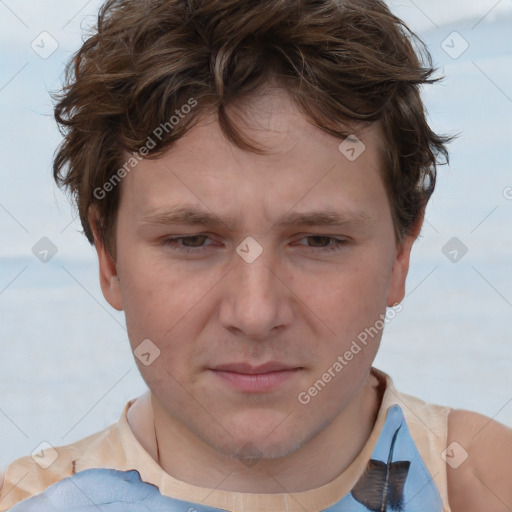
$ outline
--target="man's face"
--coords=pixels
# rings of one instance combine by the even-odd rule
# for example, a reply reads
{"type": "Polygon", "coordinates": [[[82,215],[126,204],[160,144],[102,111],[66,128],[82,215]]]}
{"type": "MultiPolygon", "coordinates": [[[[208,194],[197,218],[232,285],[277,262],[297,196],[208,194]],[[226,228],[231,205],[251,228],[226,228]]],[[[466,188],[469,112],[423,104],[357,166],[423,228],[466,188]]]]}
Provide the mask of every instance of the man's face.
{"type": "Polygon", "coordinates": [[[129,336],[133,351],[145,340],[149,361],[160,349],[160,354],[149,366],[139,363],[140,371],[158,404],[177,428],[222,453],[235,454],[251,445],[263,456],[274,457],[288,454],[320,432],[346,407],[364,383],[377,350],[381,332],[355,348],[353,342],[368,328],[381,325],[386,308],[402,300],[410,243],[397,248],[387,195],[380,174],[382,149],[377,125],[358,133],[366,148],[353,162],[338,149],[340,141],[308,123],[282,92],[276,91],[246,105],[246,118],[252,122],[243,132],[269,150],[265,156],[243,151],[227,142],[214,118],[206,118],[179,140],[161,159],[142,161],[123,181],[116,233],[117,261],[110,268],[105,251],[99,246],[103,290],[111,305],[125,311],[129,336]],[[331,376],[317,392],[307,392],[327,371],[331,376]],[[343,357],[352,348],[353,358],[343,357]]]}

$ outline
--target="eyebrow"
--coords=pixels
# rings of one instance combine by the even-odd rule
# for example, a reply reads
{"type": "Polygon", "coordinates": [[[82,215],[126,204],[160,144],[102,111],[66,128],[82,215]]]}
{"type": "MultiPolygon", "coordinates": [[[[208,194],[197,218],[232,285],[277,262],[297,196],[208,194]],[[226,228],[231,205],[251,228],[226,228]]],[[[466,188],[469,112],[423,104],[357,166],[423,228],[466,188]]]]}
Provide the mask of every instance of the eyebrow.
{"type": "MultiPolygon", "coordinates": [[[[184,206],[176,206],[163,210],[158,208],[145,210],[142,216],[141,223],[147,225],[198,225],[208,227],[225,226],[232,230],[240,224],[240,216],[230,216],[222,218],[210,211],[184,206]]],[[[285,227],[296,226],[355,226],[366,226],[375,218],[364,210],[348,210],[341,212],[333,210],[315,210],[308,212],[289,212],[278,218],[272,227],[279,226],[285,227]]]]}

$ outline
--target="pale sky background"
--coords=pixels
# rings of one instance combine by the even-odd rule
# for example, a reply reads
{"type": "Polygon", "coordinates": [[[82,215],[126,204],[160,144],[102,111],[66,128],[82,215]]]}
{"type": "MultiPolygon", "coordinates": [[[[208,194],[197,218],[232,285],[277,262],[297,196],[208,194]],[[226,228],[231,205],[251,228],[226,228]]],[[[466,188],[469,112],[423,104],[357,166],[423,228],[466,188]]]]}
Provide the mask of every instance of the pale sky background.
{"type": "MultiPolygon", "coordinates": [[[[81,43],[80,31],[91,24],[101,2],[78,0],[55,1],[0,0],[0,309],[0,332],[3,356],[0,361],[0,466],[35,449],[43,440],[55,445],[66,444],[103,428],[118,418],[126,401],[145,390],[128,347],[123,315],[111,310],[100,293],[94,253],[74,220],[71,206],[51,180],[51,158],[60,138],[53,119],[49,91],[58,89],[64,65],[81,43]],[[48,263],[42,263],[32,254],[32,247],[43,237],[48,237],[59,251],[48,263]],[[44,60],[30,46],[45,31],[59,44],[57,50],[44,60]]],[[[451,146],[452,166],[440,169],[438,189],[427,213],[427,223],[414,251],[404,309],[386,330],[376,365],[392,375],[399,389],[432,402],[475,410],[512,425],[512,191],[512,0],[403,0],[389,2],[391,8],[425,39],[445,80],[424,92],[432,125],[439,132],[461,134],[451,146]],[[468,249],[457,264],[449,260],[442,250],[454,236],[468,249]]]]}

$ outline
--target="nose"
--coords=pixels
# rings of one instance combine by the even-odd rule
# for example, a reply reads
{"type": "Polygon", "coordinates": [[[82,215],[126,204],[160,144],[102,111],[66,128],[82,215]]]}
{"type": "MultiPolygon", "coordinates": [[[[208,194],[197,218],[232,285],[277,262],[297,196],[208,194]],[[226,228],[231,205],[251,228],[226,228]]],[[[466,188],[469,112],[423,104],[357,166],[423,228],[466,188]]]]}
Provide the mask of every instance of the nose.
{"type": "Polygon", "coordinates": [[[270,258],[266,256],[265,252],[254,262],[248,263],[234,253],[233,262],[234,267],[223,282],[222,297],[219,316],[221,325],[228,330],[235,334],[242,334],[249,339],[265,339],[277,333],[291,323],[292,317],[292,295],[278,274],[278,270],[274,265],[270,265],[270,258]]]}

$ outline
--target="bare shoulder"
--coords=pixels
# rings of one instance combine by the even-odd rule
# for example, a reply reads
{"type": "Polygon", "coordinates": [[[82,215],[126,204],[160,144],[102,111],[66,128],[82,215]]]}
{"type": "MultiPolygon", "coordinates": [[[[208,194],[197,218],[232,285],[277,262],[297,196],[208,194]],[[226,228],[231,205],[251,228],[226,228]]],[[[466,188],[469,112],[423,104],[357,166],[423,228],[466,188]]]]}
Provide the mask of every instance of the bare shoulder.
{"type": "Polygon", "coordinates": [[[449,500],[452,512],[509,512],[512,508],[512,430],[498,422],[477,413],[461,410],[453,410],[450,414],[448,420],[448,440],[445,455],[447,464],[449,500]]]}

